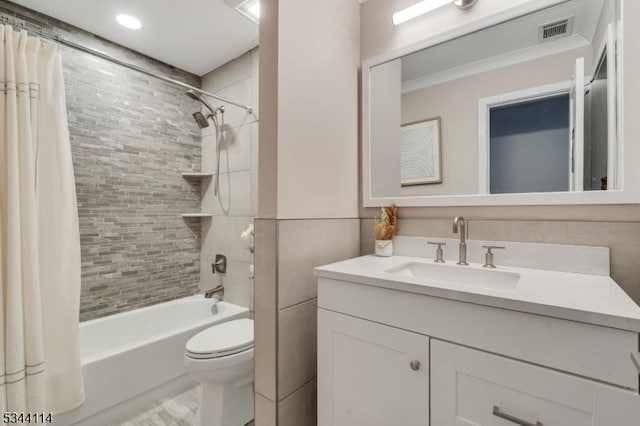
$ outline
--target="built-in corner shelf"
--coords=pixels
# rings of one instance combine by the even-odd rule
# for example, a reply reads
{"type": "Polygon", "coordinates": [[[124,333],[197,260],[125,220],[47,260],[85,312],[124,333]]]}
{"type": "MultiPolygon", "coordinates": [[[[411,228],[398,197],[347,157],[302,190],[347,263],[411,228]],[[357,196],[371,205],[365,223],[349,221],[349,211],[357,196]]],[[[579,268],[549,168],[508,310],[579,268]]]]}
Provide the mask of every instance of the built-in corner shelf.
{"type": "Polygon", "coordinates": [[[185,213],[180,215],[184,218],[212,218],[213,216],[212,214],[204,213],[185,213]]]}
{"type": "Polygon", "coordinates": [[[185,173],[182,173],[182,177],[185,178],[191,178],[195,179],[208,178],[213,177],[213,173],[195,172],[189,172],[185,173]]]}
{"type": "MultiPolygon", "coordinates": [[[[198,179],[209,178],[213,177],[213,173],[199,172],[186,172],[181,174],[183,178],[188,179],[198,179]]],[[[197,219],[203,219],[212,218],[214,215],[207,213],[185,213],[180,215],[184,218],[197,219]]]]}

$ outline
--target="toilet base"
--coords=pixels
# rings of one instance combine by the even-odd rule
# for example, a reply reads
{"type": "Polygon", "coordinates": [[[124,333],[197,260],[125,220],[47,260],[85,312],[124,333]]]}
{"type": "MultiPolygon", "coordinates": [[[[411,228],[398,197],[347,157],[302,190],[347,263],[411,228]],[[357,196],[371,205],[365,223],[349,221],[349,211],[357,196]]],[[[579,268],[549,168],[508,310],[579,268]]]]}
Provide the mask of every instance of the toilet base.
{"type": "Polygon", "coordinates": [[[195,426],[244,426],[254,419],[254,405],[253,376],[248,377],[231,383],[223,384],[212,384],[202,383],[202,392],[198,412],[196,417],[195,426]]]}

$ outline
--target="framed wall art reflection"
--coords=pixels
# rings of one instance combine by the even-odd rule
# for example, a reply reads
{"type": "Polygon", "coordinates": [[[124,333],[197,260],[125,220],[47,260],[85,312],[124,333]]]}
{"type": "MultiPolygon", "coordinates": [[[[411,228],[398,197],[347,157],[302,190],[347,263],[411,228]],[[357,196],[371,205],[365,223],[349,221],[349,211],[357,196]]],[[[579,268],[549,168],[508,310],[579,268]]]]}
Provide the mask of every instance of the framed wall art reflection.
{"type": "Polygon", "coordinates": [[[404,124],[401,129],[401,153],[400,157],[401,165],[401,185],[405,186],[434,184],[438,184],[442,183],[442,161],[441,138],[441,121],[440,117],[404,124]]]}

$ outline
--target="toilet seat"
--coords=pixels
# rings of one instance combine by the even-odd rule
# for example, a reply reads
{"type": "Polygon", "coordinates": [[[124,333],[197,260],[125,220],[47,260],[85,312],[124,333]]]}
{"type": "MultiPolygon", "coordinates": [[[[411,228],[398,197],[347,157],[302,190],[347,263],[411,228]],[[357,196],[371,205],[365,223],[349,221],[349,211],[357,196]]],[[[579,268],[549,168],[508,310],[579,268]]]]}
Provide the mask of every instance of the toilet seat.
{"type": "Polygon", "coordinates": [[[185,345],[184,364],[190,377],[201,385],[201,399],[195,424],[203,426],[238,426],[248,424],[254,417],[254,393],[253,386],[254,374],[253,321],[249,319],[240,319],[213,325],[192,337],[185,345]]]}
{"type": "Polygon", "coordinates": [[[210,359],[226,357],[247,351],[252,350],[254,344],[253,321],[249,319],[239,319],[215,325],[195,335],[187,342],[185,350],[185,355],[190,358],[195,359],[210,359]]]}

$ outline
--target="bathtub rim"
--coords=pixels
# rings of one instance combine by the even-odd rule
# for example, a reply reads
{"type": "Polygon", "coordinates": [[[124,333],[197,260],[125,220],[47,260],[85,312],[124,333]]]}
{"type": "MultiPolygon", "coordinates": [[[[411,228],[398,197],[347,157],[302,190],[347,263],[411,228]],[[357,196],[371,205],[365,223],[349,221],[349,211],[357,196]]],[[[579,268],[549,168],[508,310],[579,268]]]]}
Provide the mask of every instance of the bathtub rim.
{"type": "MultiPolygon", "coordinates": [[[[173,328],[166,332],[157,334],[137,340],[134,344],[121,345],[99,353],[85,356],[81,351],[80,357],[82,366],[98,362],[111,357],[116,356],[130,350],[146,346],[160,340],[169,338],[179,334],[211,324],[212,325],[219,322],[224,322],[227,320],[248,317],[250,309],[224,301],[219,301],[219,305],[231,307],[231,311],[206,318],[198,321],[192,322],[187,326],[173,328]]],[[[117,317],[124,317],[129,316],[134,312],[157,310],[159,307],[178,304],[187,301],[207,301],[203,295],[196,295],[180,298],[116,314],[84,321],[79,323],[79,327],[105,322],[117,317]]]]}

